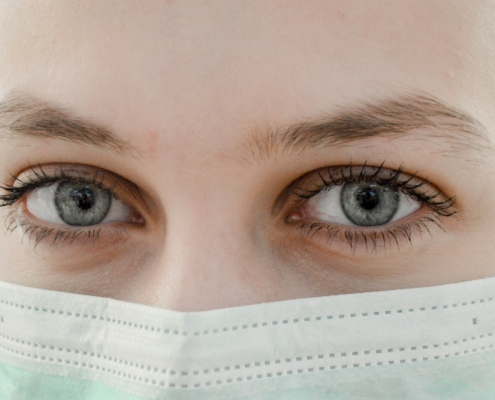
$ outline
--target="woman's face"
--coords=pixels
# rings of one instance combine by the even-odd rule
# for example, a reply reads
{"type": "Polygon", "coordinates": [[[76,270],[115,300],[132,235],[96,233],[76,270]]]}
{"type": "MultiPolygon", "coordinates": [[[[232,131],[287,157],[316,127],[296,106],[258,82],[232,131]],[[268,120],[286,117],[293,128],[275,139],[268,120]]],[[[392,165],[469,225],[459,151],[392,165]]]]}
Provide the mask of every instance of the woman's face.
{"type": "Polygon", "coordinates": [[[5,222],[5,234],[0,236],[0,279],[29,286],[108,297],[184,311],[202,310],[294,298],[436,285],[494,276],[495,176],[495,100],[494,3],[489,1],[281,1],[217,2],[131,1],[50,1],[13,0],[0,3],[0,180],[3,184],[1,217],[5,222]]]}

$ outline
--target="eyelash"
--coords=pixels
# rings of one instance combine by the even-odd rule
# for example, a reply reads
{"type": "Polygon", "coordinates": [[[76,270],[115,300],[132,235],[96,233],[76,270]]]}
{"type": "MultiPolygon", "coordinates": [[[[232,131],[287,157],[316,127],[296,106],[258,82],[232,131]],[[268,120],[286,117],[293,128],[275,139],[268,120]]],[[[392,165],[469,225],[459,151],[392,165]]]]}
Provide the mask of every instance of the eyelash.
{"type": "MultiPolygon", "coordinates": [[[[58,228],[43,226],[38,224],[26,217],[19,215],[18,210],[13,210],[7,215],[6,222],[7,231],[12,232],[19,228],[23,230],[23,237],[27,235],[30,240],[34,239],[34,247],[47,238],[52,238],[50,245],[53,247],[66,243],[72,244],[76,240],[81,240],[84,245],[89,243],[94,244],[98,242],[103,231],[104,230],[111,235],[116,235],[120,239],[129,234],[124,224],[114,224],[107,226],[99,226],[84,228],[58,228]]],[[[109,190],[114,198],[118,200],[118,196],[114,192],[115,185],[108,185],[104,183],[104,178],[105,174],[100,171],[95,171],[88,177],[83,177],[79,171],[79,176],[72,175],[78,172],[76,168],[70,168],[72,173],[69,172],[69,168],[61,167],[56,168],[51,175],[44,170],[40,164],[36,167],[30,167],[29,170],[34,176],[25,181],[16,177],[13,185],[4,184],[0,185],[0,189],[8,193],[0,196],[0,208],[11,206],[21,200],[27,194],[37,189],[50,186],[54,184],[68,182],[76,184],[81,183],[89,184],[105,190],[109,190]]]]}
{"type": "MultiPolygon", "coordinates": [[[[410,175],[406,180],[399,179],[404,175],[402,166],[394,171],[384,168],[384,162],[378,167],[369,167],[366,162],[361,167],[351,166],[329,167],[312,172],[301,178],[292,186],[291,191],[298,199],[298,206],[322,191],[349,182],[364,181],[394,188],[429,207],[433,212],[414,221],[391,227],[383,227],[378,230],[362,230],[329,225],[322,222],[300,223],[300,227],[306,231],[308,236],[313,237],[317,232],[325,231],[327,243],[332,242],[338,235],[347,243],[353,252],[362,244],[369,250],[376,252],[380,241],[385,247],[396,244],[399,249],[400,239],[406,239],[411,245],[413,231],[417,230],[420,234],[425,231],[431,234],[428,225],[432,223],[444,230],[440,217],[449,217],[458,212],[454,209],[455,197],[443,198],[440,191],[429,192],[421,189],[430,182],[422,180],[416,183],[416,174],[410,175]],[[297,184],[309,176],[317,176],[319,181],[310,189],[302,188],[297,184]],[[389,176],[382,176],[387,172],[389,176]]],[[[28,218],[19,216],[18,211],[14,210],[8,214],[6,222],[7,230],[11,232],[18,228],[22,229],[25,235],[34,240],[35,247],[43,240],[52,237],[51,246],[56,246],[67,242],[72,243],[77,239],[87,243],[97,243],[104,228],[111,235],[129,235],[124,224],[116,224],[76,229],[53,228],[39,225],[28,218]]],[[[13,185],[0,185],[0,189],[8,193],[0,196],[0,207],[12,206],[33,190],[57,183],[65,182],[90,184],[109,191],[117,198],[114,192],[115,185],[104,185],[104,173],[95,170],[90,177],[74,176],[76,169],[60,167],[56,168],[51,176],[39,165],[35,167],[30,167],[30,172],[34,175],[26,181],[16,178],[13,185]]]]}
{"type": "MultiPolygon", "coordinates": [[[[329,167],[313,172],[297,180],[290,190],[298,199],[296,203],[298,208],[302,207],[306,201],[326,189],[352,182],[364,181],[390,187],[400,191],[415,200],[425,205],[432,210],[433,214],[423,216],[413,221],[390,227],[383,226],[376,230],[351,228],[319,222],[298,222],[301,228],[305,230],[308,236],[312,237],[322,230],[325,234],[327,244],[332,242],[338,236],[350,246],[352,252],[356,251],[360,245],[364,245],[366,251],[370,250],[376,253],[380,242],[383,248],[391,247],[395,244],[399,250],[401,239],[405,239],[412,246],[412,237],[415,230],[421,234],[426,231],[431,235],[429,224],[433,224],[445,231],[440,217],[449,217],[459,212],[454,208],[456,200],[455,196],[444,198],[442,191],[436,190],[420,190],[431,183],[426,180],[418,180],[417,172],[403,180],[400,179],[404,174],[402,165],[395,171],[384,168],[384,163],[377,167],[369,167],[366,162],[361,167],[351,166],[329,167]],[[318,182],[312,182],[314,188],[306,189],[298,186],[301,181],[307,179],[308,175],[313,178],[316,174],[318,182]],[[389,176],[384,176],[385,172],[389,176]]],[[[293,223],[288,216],[285,222],[293,223]]]]}

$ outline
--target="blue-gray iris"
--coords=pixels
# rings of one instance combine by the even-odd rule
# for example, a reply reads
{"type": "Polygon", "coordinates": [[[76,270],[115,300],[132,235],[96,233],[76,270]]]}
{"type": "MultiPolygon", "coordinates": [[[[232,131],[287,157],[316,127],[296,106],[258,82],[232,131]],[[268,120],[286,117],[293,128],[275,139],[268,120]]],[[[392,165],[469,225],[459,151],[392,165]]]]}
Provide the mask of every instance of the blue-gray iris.
{"type": "Polygon", "coordinates": [[[59,216],[66,224],[74,226],[86,226],[95,225],[102,222],[109,212],[112,201],[112,196],[110,191],[98,187],[94,185],[89,185],[85,183],[76,184],[69,182],[63,182],[58,185],[55,196],[55,202],[59,216]]]}
{"type": "Polygon", "coordinates": [[[364,181],[345,183],[341,193],[341,204],[344,212],[348,219],[353,223],[360,226],[376,226],[385,224],[391,221],[399,207],[400,196],[397,190],[390,187],[364,181]]]}

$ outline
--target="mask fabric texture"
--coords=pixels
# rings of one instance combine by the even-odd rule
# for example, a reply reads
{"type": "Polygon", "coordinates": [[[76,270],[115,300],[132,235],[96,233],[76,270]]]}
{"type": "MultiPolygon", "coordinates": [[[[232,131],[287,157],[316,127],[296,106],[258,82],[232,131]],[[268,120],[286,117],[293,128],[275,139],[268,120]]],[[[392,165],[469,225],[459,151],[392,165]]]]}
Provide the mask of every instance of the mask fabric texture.
{"type": "Polygon", "coordinates": [[[0,399],[30,399],[277,399],[495,399],[495,278],[431,287],[292,300],[202,312],[182,313],[108,299],[29,288],[0,282],[0,399]]]}

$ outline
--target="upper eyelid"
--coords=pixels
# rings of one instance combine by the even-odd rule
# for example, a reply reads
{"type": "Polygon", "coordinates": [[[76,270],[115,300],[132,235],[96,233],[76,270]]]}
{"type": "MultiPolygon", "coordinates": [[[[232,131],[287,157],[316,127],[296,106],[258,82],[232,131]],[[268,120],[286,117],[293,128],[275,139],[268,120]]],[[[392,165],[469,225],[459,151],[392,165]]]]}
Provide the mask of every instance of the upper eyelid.
{"type": "MultiPolygon", "coordinates": [[[[111,186],[103,184],[104,180],[97,181],[95,175],[91,178],[87,178],[80,175],[71,175],[67,173],[70,170],[63,167],[57,168],[55,173],[46,173],[42,166],[31,167],[15,177],[13,184],[5,184],[0,187],[3,189],[10,192],[19,192],[26,193],[41,187],[46,187],[58,182],[69,181],[74,181],[89,182],[105,188],[111,190],[111,186]]],[[[98,173],[100,177],[105,177],[105,172],[95,170],[95,174],[98,173]]],[[[83,170],[77,170],[77,172],[81,172],[83,170]]]]}
{"type": "Polygon", "coordinates": [[[460,211],[456,204],[456,197],[447,195],[427,179],[419,177],[418,172],[411,174],[404,171],[402,165],[396,169],[389,168],[384,166],[384,162],[378,166],[371,166],[365,162],[361,165],[355,165],[324,167],[310,172],[295,181],[292,186],[291,192],[302,199],[309,199],[325,188],[333,185],[337,185],[354,180],[367,180],[395,187],[404,193],[429,206],[441,215],[450,216],[460,211]],[[313,189],[306,189],[300,186],[307,183],[316,176],[322,181],[319,185],[314,186],[313,189]],[[385,173],[390,174],[388,178],[380,177],[380,173],[385,173]],[[330,175],[327,179],[323,175],[326,171],[330,175]],[[417,190],[424,185],[425,190],[421,191],[417,190]],[[331,175],[334,171],[338,175],[331,175]]]}
{"type": "Polygon", "coordinates": [[[339,185],[348,182],[362,180],[379,183],[387,184],[391,186],[402,187],[409,184],[408,188],[416,188],[424,185],[433,186],[430,181],[419,177],[417,172],[410,174],[404,171],[401,165],[398,169],[385,168],[382,164],[378,166],[370,166],[365,163],[361,166],[357,165],[352,165],[330,166],[311,171],[299,178],[294,182],[293,186],[297,188],[302,183],[310,179],[316,175],[320,179],[323,184],[318,184],[316,191],[323,187],[339,185]],[[389,173],[390,177],[380,177],[380,173],[389,173]],[[417,185],[409,185],[416,180],[417,185]],[[407,179],[398,181],[401,176],[407,179]],[[325,173],[329,175],[328,177],[323,176],[325,173]]]}
{"type": "MultiPolygon", "coordinates": [[[[52,175],[52,182],[56,182],[58,178],[64,179],[64,176],[71,176],[67,172],[73,173],[72,178],[76,179],[81,177],[80,173],[85,172],[85,177],[96,174],[100,177],[111,178],[113,184],[104,186],[109,189],[114,190],[115,188],[122,189],[131,197],[141,204],[146,212],[150,215],[154,214],[153,209],[155,208],[146,195],[137,185],[123,177],[113,172],[100,168],[88,165],[78,164],[50,164],[42,165],[30,166],[22,171],[13,181],[18,181],[23,175],[28,173],[42,175],[49,175],[44,172],[49,168],[59,172],[52,175]],[[118,185],[118,183],[123,183],[123,185],[118,185]]],[[[368,179],[374,176],[378,176],[381,171],[389,172],[397,176],[404,175],[416,179],[418,183],[416,187],[423,185],[433,186],[429,180],[418,177],[416,173],[411,174],[404,172],[402,166],[396,169],[384,167],[384,162],[378,166],[368,165],[366,161],[361,165],[351,165],[330,166],[316,169],[305,174],[296,180],[288,189],[288,193],[293,193],[296,186],[311,177],[317,175],[322,178],[322,171],[340,170],[342,176],[345,176],[345,171],[348,170],[347,174],[352,173],[354,178],[361,177],[368,179]],[[365,173],[365,171],[372,171],[372,173],[365,173]]],[[[8,189],[16,188],[16,185],[0,185],[0,189],[8,189]]],[[[310,197],[319,192],[322,188],[317,188],[307,197],[310,197]]],[[[0,206],[5,197],[0,194],[0,206]]],[[[415,188],[412,184],[408,189],[415,188]]],[[[438,195],[444,195],[439,190],[438,195]]],[[[447,201],[448,196],[444,196],[447,201]]],[[[407,181],[407,179],[400,182],[407,181]]]]}
{"type": "Polygon", "coordinates": [[[41,187],[46,187],[58,182],[67,181],[78,181],[92,183],[110,191],[117,197],[125,201],[124,197],[131,197],[136,201],[143,204],[140,191],[133,183],[122,177],[112,172],[99,168],[87,165],[69,164],[57,164],[49,165],[43,165],[31,166],[21,172],[14,180],[13,184],[6,184],[0,185],[0,189],[9,194],[0,195],[0,206],[10,205],[16,202],[26,194],[41,187]]]}

